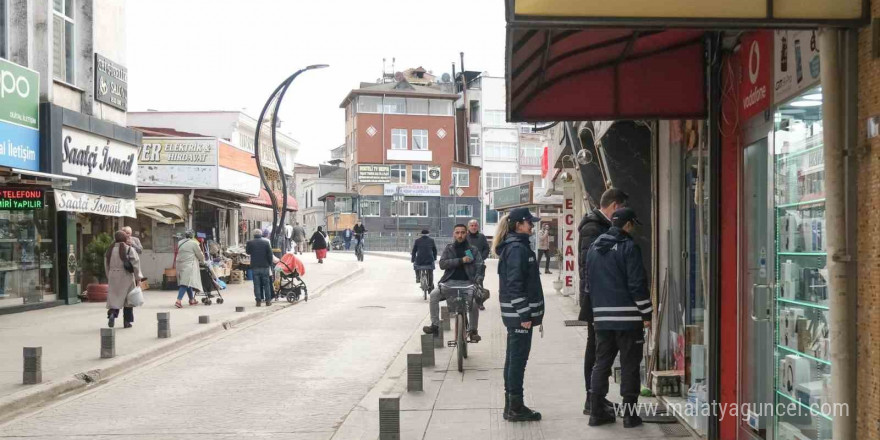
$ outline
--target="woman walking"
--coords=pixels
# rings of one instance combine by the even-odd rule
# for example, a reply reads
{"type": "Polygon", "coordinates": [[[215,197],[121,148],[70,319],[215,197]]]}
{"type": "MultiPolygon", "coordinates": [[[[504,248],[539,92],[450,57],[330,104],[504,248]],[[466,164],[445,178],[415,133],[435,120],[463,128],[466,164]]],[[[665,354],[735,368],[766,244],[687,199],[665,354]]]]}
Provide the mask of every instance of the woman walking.
{"type": "Polygon", "coordinates": [[[533,328],[542,324],[544,312],[544,300],[540,277],[539,265],[531,249],[529,240],[534,226],[539,220],[530,213],[527,208],[518,208],[512,210],[508,215],[500,219],[493,242],[494,253],[499,256],[499,278],[502,319],[507,331],[507,347],[504,367],[505,401],[504,418],[512,422],[541,420],[541,414],[526,407],[523,400],[523,385],[525,368],[529,357],[533,328]]]}
{"type": "Polygon", "coordinates": [[[312,236],[309,241],[309,243],[316,254],[319,263],[323,264],[323,259],[326,258],[327,250],[327,237],[323,230],[321,226],[318,226],[316,232],[312,236]]]}
{"type": "Polygon", "coordinates": [[[124,328],[131,328],[134,320],[133,313],[133,307],[127,303],[128,293],[137,286],[135,276],[141,272],[139,257],[132,247],[127,244],[128,236],[124,231],[117,231],[114,236],[115,242],[108,250],[105,256],[105,269],[108,280],[108,294],[106,306],[109,327],[113,328],[120,309],[123,309],[124,328]]]}
{"type": "Polygon", "coordinates": [[[175,307],[180,308],[182,307],[181,301],[186,293],[189,298],[189,305],[197,305],[198,303],[194,298],[194,290],[199,291],[203,291],[199,269],[200,263],[204,263],[205,258],[201,251],[199,244],[194,238],[194,232],[191,230],[187,230],[184,235],[183,239],[178,242],[178,252],[175,265],[177,272],[177,279],[179,290],[175,307]]]}

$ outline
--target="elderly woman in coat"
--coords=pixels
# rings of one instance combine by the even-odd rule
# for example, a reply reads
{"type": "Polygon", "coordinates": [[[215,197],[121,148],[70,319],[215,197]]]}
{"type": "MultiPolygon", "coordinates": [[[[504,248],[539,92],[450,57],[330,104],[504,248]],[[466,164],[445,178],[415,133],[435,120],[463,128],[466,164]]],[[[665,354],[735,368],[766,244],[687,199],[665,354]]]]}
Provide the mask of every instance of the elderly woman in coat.
{"type": "Polygon", "coordinates": [[[119,310],[123,309],[124,328],[131,328],[134,320],[132,306],[127,303],[128,293],[135,288],[136,284],[135,274],[139,274],[141,270],[138,253],[127,243],[128,235],[123,231],[117,231],[114,236],[115,242],[108,250],[105,256],[105,270],[108,280],[108,294],[106,306],[108,310],[107,314],[109,327],[114,327],[115,320],[118,316],[119,310]],[[125,269],[125,262],[131,262],[132,272],[125,269]]]}
{"type": "Polygon", "coordinates": [[[175,307],[180,308],[182,307],[181,301],[185,293],[189,296],[189,305],[197,305],[198,303],[194,298],[194,294],[193,290],[199,291],[203,290],[199,269],[199,264],[204,263],[205,259],[198,242],[194,238],[194,232],[190,230],[185,232],[184,238],[178,244],[178,253],[176,259],[177,280],[179,288],[179,291],[175,307]]]}

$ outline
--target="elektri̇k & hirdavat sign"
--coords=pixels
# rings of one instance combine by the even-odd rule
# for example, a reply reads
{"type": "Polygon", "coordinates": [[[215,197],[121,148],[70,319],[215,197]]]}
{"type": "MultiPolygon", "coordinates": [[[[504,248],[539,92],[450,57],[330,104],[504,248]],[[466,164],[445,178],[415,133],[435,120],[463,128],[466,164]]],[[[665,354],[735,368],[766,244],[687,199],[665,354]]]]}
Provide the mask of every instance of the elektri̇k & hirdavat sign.
{"type": "Polygon", "coordinates": [[[0,58],[0,166],[4,166],[35,171],[39,169],[39,73],[0,58]]]}

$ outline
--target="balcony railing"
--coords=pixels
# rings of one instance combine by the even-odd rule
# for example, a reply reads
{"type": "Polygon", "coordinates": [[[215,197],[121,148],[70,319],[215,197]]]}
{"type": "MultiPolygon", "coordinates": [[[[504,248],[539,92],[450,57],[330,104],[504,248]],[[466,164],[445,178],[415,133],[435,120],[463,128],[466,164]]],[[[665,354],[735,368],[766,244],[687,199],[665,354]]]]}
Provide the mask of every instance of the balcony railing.
{"type": "Polygon", "coordinates": [[[525,167],[541,167],[541,157],[528,156],[520,155],[520,166],[525,167]]]}

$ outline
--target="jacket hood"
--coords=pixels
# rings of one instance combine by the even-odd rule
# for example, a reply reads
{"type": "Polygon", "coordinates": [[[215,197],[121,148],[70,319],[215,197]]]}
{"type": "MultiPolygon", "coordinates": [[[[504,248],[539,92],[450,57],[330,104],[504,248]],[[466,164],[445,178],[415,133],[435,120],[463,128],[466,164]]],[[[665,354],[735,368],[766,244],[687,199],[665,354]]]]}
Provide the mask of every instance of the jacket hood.
{"type": "Polygon", "coordinates": [[[588,223],[598,223],[607,227],[612,225],[598,209],[594,209],[583,218],[578,226],[578,231],[582,230],[588,223]]]}
{"type": "Polygon", "coordinates": [[[627,241],[631,239],[630,235],[624,231],[616,227],[612,227],[604,234],[599,237],[594,244],[597,250],[601,254],[607,254],[616,244],[627,241]]]}
{"type": "Polygon", "coordinates": [[[528,246],[530,245],[529,239],[530,235],[526,234],[510,232],[505,238],[497,247],[496,252],[499,256],[501,254],[504,248],[513,243],[517,242],[521,242],[528,246]]]}

